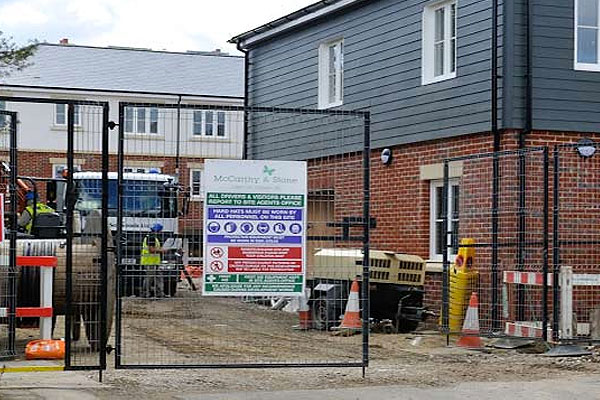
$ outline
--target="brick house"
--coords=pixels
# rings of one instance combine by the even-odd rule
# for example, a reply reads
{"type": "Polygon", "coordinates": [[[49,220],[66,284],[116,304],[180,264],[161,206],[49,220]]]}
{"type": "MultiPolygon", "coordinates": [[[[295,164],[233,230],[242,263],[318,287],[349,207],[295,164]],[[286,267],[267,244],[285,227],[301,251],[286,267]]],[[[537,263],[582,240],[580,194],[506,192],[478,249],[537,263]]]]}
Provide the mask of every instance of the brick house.
{"type": "MultiPolygon", "coordinates": [[[[243,122],[238,113],[221,110],[183,110],[158,108],[153,104],[186,104],[216,106],[239,106],[244,104],[243,77],[243,58],[219,52],[201,52],[191,51],[183,53],[112,47],[104,48],[73,45],[64,40],[58,45],[42,43],[26,67],[0,79],[0,109],[18,112],[18,146],[19,174],[40,177],[56,177],[66,165],[66,148],[67,108],[65,104],[50,104],[10,101],[16,97],[95,101],[109,102],[109,121],[119,122],[119,102],[134,104],[124,109],[124,172],[148,172],[152,170],[177,177],[179,183],[191,192],[190,210],[186,219],[179,224],[181,233],[198,236],[201,228],[203,161],[207,158],[241,158],[243,151],[243,122]]],[[[100,171],[102,115],[100,108],[92,105],[75,107],[75,167],[82,171],[100,171]]],[[[110,133],[110,171],[117,171],[117,129],[110,133]]],[[[0,149],[8,151],[8,135],[1,134],[0,149]]]]}
{"type": "MultiPolygon", "coordinates": [[[[377,218],[377,228],[372,233],[371,248],[417,254],[428,260],[427,303],[438,308],[443,246],[440,217],[443,192],[443,160],[452,157],[503,150],[577,142],[583,138],[598,139],[600,118],[597,109],[600,98],[599,1],[556,0],[537,2],[494,0],[335,0],[320,2],[230,39],[246,53],[248,105],[328,109],[367,110],[371,112],[371,163],[372,215],[377,218]],[[391,149],[392,162],[387,166],[379,160],[383,149],[391,149]]],[[[280,158],[305,159],[313,163],[335,162],[333,156],[353,158],[352,152],[360,152],[360,140],[336,149],[310,147],[309,137],[303,143],[285,131],[280,133],[286,139],[271,144],[269,133],[256,129],[248,135],[248,157],[260,159],[280,158]]],[[[467,206],[464,169],[460,162],[450,167],[446,212],[450,230],[468,231],[458,217],[458,206],[467,206]]],[[[526,177],[533,182],[541,177],[540,170],[531,167],[526,177]]],[[[503,175],[513,177],[511,184],[515,184],[518,171],[506,168],[503,175]]],[[[517,217],[504,225],[517,231],[517,217]]],[[[503,262],[515,263],[512,255],[503,262]]]]}

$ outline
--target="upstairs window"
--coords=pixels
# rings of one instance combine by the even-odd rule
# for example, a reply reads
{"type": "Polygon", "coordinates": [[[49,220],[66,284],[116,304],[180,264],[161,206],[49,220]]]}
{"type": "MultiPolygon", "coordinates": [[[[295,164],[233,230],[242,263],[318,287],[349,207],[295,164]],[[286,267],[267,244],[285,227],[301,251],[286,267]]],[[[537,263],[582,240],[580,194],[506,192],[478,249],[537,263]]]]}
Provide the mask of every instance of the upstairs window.
{"type": "Polygon", "coordinates": [[[457,32],[457,5],[456,1],[438,3],[425,7],[423,17],[422,69],[422,84],[428,84],[456,77],[457,32]]]}
{"type": "MultiPolygon", "coordinates": [[[[7,115],[1,114],[0,115],[0,131],[5,130],[3,129],[8,128],[8,126],[10,119],[7,115]]],[[[4,101],[0,101],[0,111],[5,111],[6,109],[6,104],[4,101]]]]}
{"type": "MultiPolygon", "coordinates": [[[[56,104],[55,109],[55,113],[54,124],[58,126],[67,126],[67,118],[68,118],[67,114],[68,106],[65,104],[56,104]]],[[[81,126],[80,106],[75,104],[74,109],[74,126],[81,126]]]]}
{"type": "Polygon", "coordinates": [[[143,134],[158,134],[158,126],[159,114],[157,108],[131,107],[126,107],[124,118],[125,126],[124,133],[143,134]]]}
{"type": "Polygon", "coordinates": [[[343,105],[343,93],[344,43],[342,39],[321,44],[319,48],[319,68],[318,91],[318,98],[319,108],[323,109],[343,105]]]}
{"type": "Polygon", "coordinates": [[[225,112],[219,111],[194,111],[192,121],[192,132],[194,136],[218,137],[221,138],[226,137],[226,119],[225,112]]]}
{"type": "Polygon", "coordinates": [[[158,108],[130,107],[126,107],[124,116],[125,122],[125,133],[150,134],[158,134],[158,108]]]}
{"type": "Polygon", "coordinates": [[[599,12],[600,14],[599,0],[575,0],[575,69],[594,71],[600,71],[599,48],[600,42],[599,38],[600,30],[600,22],[599,12]]]}

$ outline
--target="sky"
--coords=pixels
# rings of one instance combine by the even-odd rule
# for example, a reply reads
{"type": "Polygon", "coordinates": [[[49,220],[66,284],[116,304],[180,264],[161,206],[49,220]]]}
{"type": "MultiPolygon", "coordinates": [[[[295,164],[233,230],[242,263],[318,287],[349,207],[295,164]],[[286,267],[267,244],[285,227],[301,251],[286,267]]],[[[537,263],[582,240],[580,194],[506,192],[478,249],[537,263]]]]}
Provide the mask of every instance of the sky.
{"type": "Polygon", "coordinates": [[[123,46],[145,48],[156,50],[181,51],[193,50],[208,51],[218,49],[239,56],[235,46],[226,42],[232,37],[316,2],[318,0],[0,0],[0,30],[19,44],[26,44],[30,39],[42,42],[57,43],[62,38],[68,38],[71,44],[98,46],[123,46]]]}

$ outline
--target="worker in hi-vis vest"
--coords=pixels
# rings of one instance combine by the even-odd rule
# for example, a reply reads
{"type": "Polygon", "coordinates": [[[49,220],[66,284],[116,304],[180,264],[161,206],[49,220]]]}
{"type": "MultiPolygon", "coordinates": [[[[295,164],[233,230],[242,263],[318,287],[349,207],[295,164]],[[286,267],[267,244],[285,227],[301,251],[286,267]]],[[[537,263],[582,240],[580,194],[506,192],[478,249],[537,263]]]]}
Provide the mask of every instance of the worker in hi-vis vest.
{"type": "Polygon", "coordinates": [[[145,236],[142,243],[141,258],[140,263],[145,272],[145,277],[143,287],[143,296],[148,298],[153,297],[159,298],[164,296],[164,280],[161,272],[159,268],[162,260],[161,255],[163,252],[160,241],[157,236],[158,233],[162,231],[163,227],[160,223],[155,223],[151,228],[151,233],[145,236]]]}
{"type": "MultiPolygon", "coordinates": [[[[27,206],[21,214],[18,219],[18,223],[19,227],[27,233],[30,234],[34,223],[34,202],[35,196],[33,191],[28,191],[26,194],[27,206]]],[[[36,209],[35,214],[36,219],[39,215],[49,213],[53,213],[56,211],[48,206],[38,201],[37,201],[35,205],[36,209]]]]}

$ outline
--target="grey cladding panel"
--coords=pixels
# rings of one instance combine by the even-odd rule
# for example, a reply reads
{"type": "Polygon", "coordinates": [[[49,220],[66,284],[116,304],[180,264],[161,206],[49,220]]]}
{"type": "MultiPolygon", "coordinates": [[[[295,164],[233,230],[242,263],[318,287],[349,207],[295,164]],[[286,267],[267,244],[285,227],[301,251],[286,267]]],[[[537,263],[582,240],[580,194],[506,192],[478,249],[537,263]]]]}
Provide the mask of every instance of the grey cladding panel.
{"type": "MultiPolygon", "coordinates": [[[[533,129],[592,132],[599,132],[600,114],[595,110],[600,110],[600,72],[575,71],[574,66],[574,0],[534,0],[533,31],[533,129]]],[[[526,84],[525,74],[526,60],[526,0],[516,0],[514,6],[515,10],[513,23],[515,40],[512,45],[515,67],[512,74],[513,82],[512,86],[513,94],[511,98],[513,102],[514,122],[513,127],[521,127],[525,115],[524,100],[526,84]]]]}
{"type": "MultiPolygon", "coordinates": [[[[344,109],[368,109],[372,115],[372,137],[374,146],[401,144],[490,130],[490,74],[491,0],[458,0],[458,61],[457,78],[428,85],[421,85],[421,50],[423,9],[431,1],[417,0],[373,0],[362,6],[311,24],[300,29],[259,44],[250,51],[249,96],[250,105],[316,108],[318,97],[318,48],[321,43],[334,38],[344,37],[344,109]]],[[[308,158],[334,154],[343,151],[359,151],[362,147],[362,129],[343,130],[343,141],[339,137],[341,128],[334,123],[323,126],[308,123],[304,128],[264,122],[255,125],[249,137],[249,154],[256,158],[308,158]]]]}

